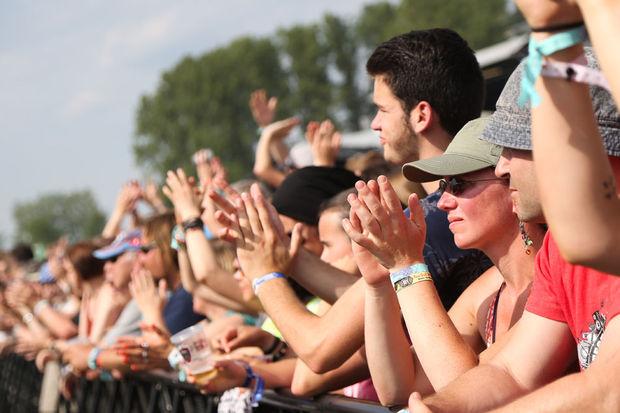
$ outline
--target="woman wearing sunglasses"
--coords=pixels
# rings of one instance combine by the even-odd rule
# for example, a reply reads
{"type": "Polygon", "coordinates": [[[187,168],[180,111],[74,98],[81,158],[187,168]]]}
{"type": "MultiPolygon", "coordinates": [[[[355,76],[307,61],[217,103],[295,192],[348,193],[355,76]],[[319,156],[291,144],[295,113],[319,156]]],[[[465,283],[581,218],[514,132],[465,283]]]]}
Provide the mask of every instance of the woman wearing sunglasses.
{"type": "Polygon", "coordinates": [[[162,330],[173,334],[201,321],[204,317],[193,312],[192,296],[182,288],[176,251],[171,248],[171,232],[175,222],[173,213],[163,213],[150,218],[144,223],[143,228],[142,244],[138,253],[138,263],[133,273],[130,288],[133,297],[142,311],[143,321],[149,324],[158,326],[162,330]],[[167,296],[168,289],[172,292],[167,296]]]}
{"type": "Polygon", "coordinates": [[[372,378],[382,403],[386,405],[405,405],[411,392],[430,393],[436,391],[496,351],[522,313],[534,272],[534,256],[542,241],[544,228],[521,226],[513,210],[507,180],[494,176],[494,168],[501,153],[501,148],[478,139],[488,121],[478,119],[467,124],[458,134],[442,156],[410,163],[404,166],[403,173],[410,181],[427,182],[443,177],[439,184],[442,196],[437,206],[446,212],[456,244],[461,249],[480,249],[491,259],[494,265],[470,285],[448,312],[444,310],[422,257],[425,235],[423,212],[414,194],[409,200],[411,218],[404,217],[394,198],[394,192],[385,178],[367,184],[357,182],[358,196],[351,196],[352,214],[344,223],[345,230],[356,243],[355,251],[366,282],[365,321],[366,350],[372,378]],[[401,311],[409,334],[409,339],[405,336],[401,322],[401,311]],[[368,250],[375,257],[374,263],[368,257],[368,250]]]}

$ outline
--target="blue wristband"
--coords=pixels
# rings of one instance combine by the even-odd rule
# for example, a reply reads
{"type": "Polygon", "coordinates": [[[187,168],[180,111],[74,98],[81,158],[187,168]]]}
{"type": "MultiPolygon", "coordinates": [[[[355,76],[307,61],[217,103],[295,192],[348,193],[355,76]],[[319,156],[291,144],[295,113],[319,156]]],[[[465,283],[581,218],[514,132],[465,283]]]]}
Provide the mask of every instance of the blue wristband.
{"type": "Polygon", "coordinates": [[[407,267],[399,270],[392,273],[390,273],[390,277],[392,284],[394,284],[411,275],[421,273],[425,273],[429,272],[428,267],[425,263],[417,263],[407,267]]]}
{"type": "Polygon", "coordinates": [[[101,351],[101,349],[97,347],[94,347],[89,353],[87,360],[87,364],[88,368],[92,370],[96,370],[98,369],[97,362],[97,358],[99,355],[101,351]]]}
{"type": "Polygon", "coordinates": [[[521,81],[521,90],[518,103],[523,107],[529,100],[534,108],[540,104],[540,97],[535,90],[535,83],[542,70],[544,56],[548,56],[561,50],[563,50],[583,42],[588,37],[584,27],[581,27],[556,34],[540,42],[530,37],[528,49],[528,57],[525,58],[526,62],[521,81]]]}
{"type": "Polygon", "coordinates": [[[255,296],[258,292],[258,288],[264,283],[274,279],[281,278],[285,278],[287,277],[283,274],[278,272],[273,272],[266,274],[254,280],[253,279],[252,286],[255,296]]]}
{"type": "Polygon", "coordinates": [[[252,407],[257,407],[263,395],[265,385],[264,381],[260,376],[255,374],[252,369],[247,363],[243,363],[243,367],[245,368],[246,372],[246,378],[244,382],[241,387],[250,388],[250,385],[253,383],[251,395],[251,399],[250,399],[252,407]]]}

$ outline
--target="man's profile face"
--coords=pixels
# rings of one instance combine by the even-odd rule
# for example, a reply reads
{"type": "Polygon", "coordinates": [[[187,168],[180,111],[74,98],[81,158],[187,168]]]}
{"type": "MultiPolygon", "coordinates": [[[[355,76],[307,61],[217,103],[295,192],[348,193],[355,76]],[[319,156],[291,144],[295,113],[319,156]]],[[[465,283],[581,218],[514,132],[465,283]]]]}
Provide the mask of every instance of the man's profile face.
{"type": "Polygon", "coordinates": [[[373,101],[377,108],[377,112],[371,124],[371,128],[380,133],[380,142],[384,149],[384,158],[390,162],[399,165],[418,159],[418,148],[417,137],[410,124],[410,114],[404,111],[401,102],[393,93],[386,81],[384,76],[378,75],[374,79],[373,101]]]}
{"type": "Polygon", "coordinates": [[[510,176],[509,186],[510,193],[513,203],[513,210],[521,220],[525,222],[544,223],[545,221],[538,191],[532,155],[531,151],[504,148],[501,156],[495,170],[495,176],[500,177],[510,176]]]}

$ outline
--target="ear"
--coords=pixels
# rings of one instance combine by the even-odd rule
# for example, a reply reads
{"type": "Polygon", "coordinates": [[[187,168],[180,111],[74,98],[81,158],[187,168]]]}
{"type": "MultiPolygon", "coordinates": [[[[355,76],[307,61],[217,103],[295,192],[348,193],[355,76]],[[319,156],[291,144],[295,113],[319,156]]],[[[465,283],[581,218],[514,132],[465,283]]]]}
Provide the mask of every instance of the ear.
{"type": "Polygon", "coordinates": [[[423,100],[413,107],[410,113],[410,124],[413,130],[417,134],[422,133],[428,130],[434,122],[436,114],[431,106],[428,102],[423,100]]]}

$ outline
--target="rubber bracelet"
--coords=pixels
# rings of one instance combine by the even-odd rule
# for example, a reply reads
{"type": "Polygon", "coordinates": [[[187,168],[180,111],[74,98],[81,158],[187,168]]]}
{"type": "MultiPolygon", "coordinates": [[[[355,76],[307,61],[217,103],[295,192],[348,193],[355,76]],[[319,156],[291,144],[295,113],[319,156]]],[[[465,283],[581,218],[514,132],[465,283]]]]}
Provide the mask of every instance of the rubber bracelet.
{"type": "Polygon", "coordinates": [[[399,281],[408,276],[418,273],[429,273],[428,266],[424,263],[417,263],[410,266],[390,273],[391,283],[394,284],[399,281]]]}
{"type": "Polygon", "coordinates": [[[580,22],[566,23],[534,28],[534,27],[529,28],[531,31],[537,33],[542,32],[551,33],[564,31],[577,28],[584,26],[584,21],[578,21],[580,22]]]}
{"type": "Polygon", "coordinates": [[[97,359],[101,351],[101,349],[97,347],[94,347],[89,353],[87,360],[87,365],[89,369],[94,370],[98,369],[97,363],[97,359]]]}
{"type": "Polygon", "coordinates": [[[253,279],[252,286],[255,296],[256,294],[257,296],[259,287],[264,283],[274,279],[281,278],[285,278],[287,277],[283,274],[278,272],[273,272],[266,274],[254,280],[253,279]]]}
{"type": "Polygon", "coordinates": [[[428,273],[419,273],[413,276],[408,276],[404,278],[393,284],[394,290],[398,292],[406,288],[421,282],[429,281],[433,281],[431,274],[427,272],[428,273]]]}

